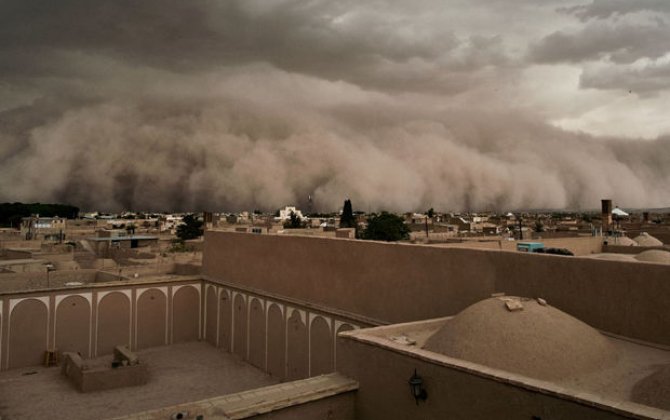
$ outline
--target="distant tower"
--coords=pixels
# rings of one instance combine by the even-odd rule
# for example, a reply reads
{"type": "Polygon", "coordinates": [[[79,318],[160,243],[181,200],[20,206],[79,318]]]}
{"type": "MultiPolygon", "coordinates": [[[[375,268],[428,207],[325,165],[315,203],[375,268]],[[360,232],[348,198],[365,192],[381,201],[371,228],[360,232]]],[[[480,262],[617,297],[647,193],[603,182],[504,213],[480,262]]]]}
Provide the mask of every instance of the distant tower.
{"type": "Polygon", "coordinates": [[[602,230],[604,235],[608,231],[612,223],[612,199],[601,199],[602,205],[602,230]]]}
{"type": "Polygon", "coordinates": [[[213,225],[213,213],[211,212],[203,212],[203,226],[205,230],[207,230],[212,229],[213,225]]]}

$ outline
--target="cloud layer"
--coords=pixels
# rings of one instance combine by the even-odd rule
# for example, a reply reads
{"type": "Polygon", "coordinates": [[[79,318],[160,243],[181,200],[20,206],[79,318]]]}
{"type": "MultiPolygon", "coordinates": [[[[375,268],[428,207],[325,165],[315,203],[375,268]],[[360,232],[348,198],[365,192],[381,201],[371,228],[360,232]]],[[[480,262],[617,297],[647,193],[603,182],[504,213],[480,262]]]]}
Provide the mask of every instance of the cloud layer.
{"type": "Polygon", "coordinates": [[[0,17],[0,201],[68,201],[90,209],[202,210],[272,209],[291,203],[303,204],[311,193],[319,210],[335,210],[347,196],[362,210],[485,209],[596,207],[600,198],[611,197],[623,206],[666,206],[670,200],[670,128],[662,117],[668,96],[668,44],[657,42],[668,35],[666,2],[637,2],[547,3],[541,8],[531,1],[504,2],[451,0],[340,2],[286,0],[95,2],[72,0],[43,4],[33,0],[15,0],[0,17]],[[631,109],[639,119],[623,123],[618,115],[631,109]],[[627,136],[617,136],[617,123],[627,136]]]}

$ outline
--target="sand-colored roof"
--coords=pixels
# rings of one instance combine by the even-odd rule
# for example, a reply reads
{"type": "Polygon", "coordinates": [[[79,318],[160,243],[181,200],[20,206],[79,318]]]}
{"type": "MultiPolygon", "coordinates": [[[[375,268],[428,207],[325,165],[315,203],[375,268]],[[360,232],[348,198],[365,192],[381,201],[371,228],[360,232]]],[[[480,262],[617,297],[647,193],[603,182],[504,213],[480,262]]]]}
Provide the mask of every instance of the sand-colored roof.
{"type": "Polygon", "coordinates": [[[665,365],[659,367],[651,374],[636,383],[632,391],[632,401],[670,411],[670,365],[665,365]]]}
{"type": "Polygon", "coordinates": [[[621,236],[619,237],[614,237],[609,239],[609,243],[613,245],[628,246],[638,246],[638,243],[636,242],[632,239],[625,236],[621,236]]]}
{"type": "Polygon", "coordinates": [[[661,241],[645,232],[643,232],[638,236],[633,239],[641,246],[662,246],[663,244],[661,241]]]}
{"type": "Polygon", "coordinates": [[[639,261],[661,263],[670,264],[670,252],[663,250],[648,250],[636,255],[635,259],[639,261]]]}
{"type": "Polygon", "coordinates": [[[565,379],[600,370],[616,363],[617,357],[614,347],[601,333],[575,318],[555,308],[532,299],[505,297],[496,297],[481,301],[467,308],[444,324],[436,333],[427,340],[424,349],[488,366],[548,381],[565,379]],[[523,305],[521,310],[509,310],[506,305],[510,302],[523,305]]]}

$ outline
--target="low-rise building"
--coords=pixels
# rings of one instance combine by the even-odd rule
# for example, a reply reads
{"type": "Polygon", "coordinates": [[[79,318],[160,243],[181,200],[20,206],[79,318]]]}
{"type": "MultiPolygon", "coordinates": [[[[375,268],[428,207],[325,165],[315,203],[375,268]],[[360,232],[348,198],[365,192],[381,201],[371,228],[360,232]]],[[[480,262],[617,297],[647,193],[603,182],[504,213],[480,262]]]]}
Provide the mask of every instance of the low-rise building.
{"type": "Polygon", "coordinates": [[[57,217],[41,217],[38,215],[22,218],[21,225],[21,235],[27,240],[39,239],[61,241],[64,239],[64,231],[66,227],[66,219],[57,217]]]}

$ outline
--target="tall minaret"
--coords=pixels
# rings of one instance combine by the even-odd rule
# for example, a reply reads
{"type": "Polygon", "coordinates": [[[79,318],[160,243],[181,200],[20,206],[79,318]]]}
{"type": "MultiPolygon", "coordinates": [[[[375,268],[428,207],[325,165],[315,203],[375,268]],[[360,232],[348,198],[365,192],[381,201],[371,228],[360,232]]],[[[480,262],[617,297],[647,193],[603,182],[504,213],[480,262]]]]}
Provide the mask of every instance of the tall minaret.
{"type": "Polygon", "coordinates": [[[612,199],[602,199],[602,228],[603,236],[608,232],[610,227],[612,223],[612,199]]]}

